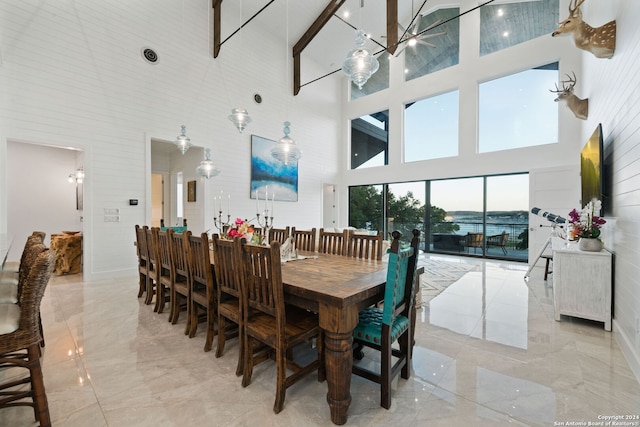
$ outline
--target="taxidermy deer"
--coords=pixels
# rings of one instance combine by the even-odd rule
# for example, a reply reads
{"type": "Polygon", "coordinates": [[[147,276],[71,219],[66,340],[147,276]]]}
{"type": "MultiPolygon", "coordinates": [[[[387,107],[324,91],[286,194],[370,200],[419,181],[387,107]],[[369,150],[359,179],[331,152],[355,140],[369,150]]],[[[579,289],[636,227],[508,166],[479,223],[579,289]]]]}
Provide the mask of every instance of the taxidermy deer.
{"type": "Polygon", "coordinates": [[[585,0],[571,0],[569,7],[569,17],[558,25],[560,26],[552,33],[552,37],[573,33],[575,45],[579,48],[590,52],[599,58],[610,58],[614,55],[616,35],[616,21],[614,20],[596,28],[592,27],[582,20],[582,15],[580,7],[585,0]]]}
{"type": "Polygon", "coordinates": [[[566,104],[570,110],[574,113],[575,117],[579,119],[586,120],[588,116],[588,99],[580,99],[572,92],[576,83],[576,77],[574,72],[572,78],[567,75],[568,80],[562,81],[562,89],[559,89],[556,83],[556,90],[550,90],[550,92],[557,93],[558,97],[554,100],[555,102],[566,101],[566,104]]]}

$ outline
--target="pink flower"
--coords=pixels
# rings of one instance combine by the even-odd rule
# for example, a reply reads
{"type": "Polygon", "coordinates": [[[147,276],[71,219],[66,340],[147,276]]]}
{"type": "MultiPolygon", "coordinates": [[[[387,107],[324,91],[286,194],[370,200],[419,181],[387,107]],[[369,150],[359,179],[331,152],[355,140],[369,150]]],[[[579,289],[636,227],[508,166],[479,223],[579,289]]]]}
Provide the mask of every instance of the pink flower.
{"type": "Polygon", "coordinates": [[[232,238],[236,236],[240,236],[240,234],[236,228],[230,228],[228,231],[228,236],[232,238]]]}
{"type": "Polygon", "coordinates": [[[242,225],[245,221],[241,218],[236,218],[235,223],[237,225],[242,225]]]}

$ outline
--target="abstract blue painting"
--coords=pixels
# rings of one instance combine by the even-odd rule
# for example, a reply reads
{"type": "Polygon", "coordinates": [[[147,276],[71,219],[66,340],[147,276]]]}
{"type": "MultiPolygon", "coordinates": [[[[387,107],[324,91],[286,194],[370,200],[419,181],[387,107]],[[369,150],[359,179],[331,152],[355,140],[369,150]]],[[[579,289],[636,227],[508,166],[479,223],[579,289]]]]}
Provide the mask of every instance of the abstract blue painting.
{"type": "Polygon", "coordinates": [[[257,194],[260,200],[264,200],[267,191],[269,200],[284,201],[298,201],[298,161],[286,164],[274,158],[271,154],[271,150],[276,144],[276,142],[256,135],[251,135],[251,179],[250,198],[255,199],[257,194]]]}

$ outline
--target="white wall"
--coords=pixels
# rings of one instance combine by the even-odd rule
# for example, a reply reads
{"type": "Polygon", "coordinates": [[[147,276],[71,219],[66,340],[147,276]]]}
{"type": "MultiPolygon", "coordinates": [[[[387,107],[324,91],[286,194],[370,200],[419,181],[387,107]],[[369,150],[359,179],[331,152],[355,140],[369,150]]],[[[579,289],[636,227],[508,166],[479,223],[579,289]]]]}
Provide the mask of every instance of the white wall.
{"type": "Polygon", "coordinates": [[[617,19],[617,40],[615,55],[610,60],[598,59],[588,54],[585,55],[583,71],[585,76],[584,94],[589,96],[589,119],[582,125],[581,140],[586,142],[598,123],[602,123],[605,142],[605,170],[606,204],[612,207],[606,215],[609,221],[605,245],[615,253],[614,304],[614,331],[637,377],[640,378],[640,266],[637,262],[640,258],[640,76],[640,27],[636,24],[640,18],[640,2],[634,1],[600,1],[587,4],[584,19],[594,25],[601,25],[611,19],[617,19]]]}
{"type": "MultiPolygon", "coordinates": [[[[196,234],[212,226],[212,196],[222,190],[233,195],[233,216],[251,216],[254,204],[249,198],[250,142],[251,133],[272,139],[281,138],[285,119],[291,121],[291,135],[304,152],[299,164],[299,201],[295,203],[276,202],[276,223],[307,227],[321,224],[322,200],[320,196],[323,182],[336,182],[338,170],[335,161],[339,139],[340,108],[337,95],[339,88],[334,77],[306,86],[296,98],[292,98],[291,59],[285,59],[285,46],[255,25],[245,26],[240,37],[234,37],[224,44],[217,60],[212,58],[210,21],[211,1],[205,0],[112,3],[93,0],[78,2],[27,2],[12,0],[0,2],[0,174],[0,232],[7,232],[7,187],[15,184],[8,181],[6,140],[21,140],[61,147],[71,146],[85,150],[85,279],[90,280],[134,273],[136,266],[134,225],[150,221],[151,138],[173,142],[183,123],[194,146],[211,147],[213,160],[219,163],[223,173],[201,185],[204,207],[199,219],[189,212],[189,225],[196,234]],[[234,106],[247,108],[254,122],[240,135],[227,118],[234,106]],[[147,64],[139,53],[145,45],[156,49],[160,59],[156,65],[147,64]],[[104,208],[120,209],[120,223],[104,222],[104,208]],[[254,92],[262,95],[264,102],[258,106],[251,99],[254,92]],[[128,206],[128,199],[139,199],[139,206],[128,206]]],[[[260,19],[285,20],[276,8],[268,8],[260,19]]],[[[194,170],[201,158],[185,166],[185,182],[196,177],[194,170]]],[[[314,65],[306,59],[305,70],[314,65]]]]}

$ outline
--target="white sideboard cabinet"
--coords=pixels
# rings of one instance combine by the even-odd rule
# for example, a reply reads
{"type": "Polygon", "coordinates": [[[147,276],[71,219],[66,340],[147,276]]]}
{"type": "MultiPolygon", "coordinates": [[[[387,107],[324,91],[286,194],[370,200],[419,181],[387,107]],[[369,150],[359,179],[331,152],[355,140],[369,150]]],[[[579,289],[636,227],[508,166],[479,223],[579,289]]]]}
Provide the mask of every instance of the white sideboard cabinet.
{"type": "Polygon", "coordinates": [[[588,252],[579,250],[576,242],[567,242],[558,239],[552,242],[553,254],[553,289],[555,320],[559,321],[561,315],[565,315],[603,322],[605,330],[611,331],[612,279],[612,254],[604,249],[600,252],[588,252]]]}

